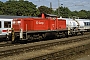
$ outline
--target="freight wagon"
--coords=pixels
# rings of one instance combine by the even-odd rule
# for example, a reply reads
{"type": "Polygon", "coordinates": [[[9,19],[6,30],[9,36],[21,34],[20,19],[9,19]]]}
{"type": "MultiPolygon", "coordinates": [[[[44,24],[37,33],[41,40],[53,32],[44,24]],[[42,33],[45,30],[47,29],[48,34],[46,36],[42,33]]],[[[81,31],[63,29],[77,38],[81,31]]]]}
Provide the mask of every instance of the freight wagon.
{"type": "Polygon", "coordinates": [[[79,33],[83,34],[84,32],[89,31],[90,31],[90,26],[89,28],[90,24],[90,20],[86,19],[80,19],[68,18],[57,18],[60,19],[65,19],[66,21],[66,26],[68,30],[68,35],[77,35],[79,33]]]}

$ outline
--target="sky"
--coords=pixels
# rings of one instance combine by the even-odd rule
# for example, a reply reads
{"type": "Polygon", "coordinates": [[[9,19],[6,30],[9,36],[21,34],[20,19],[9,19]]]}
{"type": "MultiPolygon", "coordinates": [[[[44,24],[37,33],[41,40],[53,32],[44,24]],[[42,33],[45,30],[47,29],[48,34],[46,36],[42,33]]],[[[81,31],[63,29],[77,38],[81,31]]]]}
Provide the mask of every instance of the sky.
{"type": "MultiPolygon", "coordinates": [[[[37,4],[37,7],[41,6],[45,6],[50,7],[50,1],[52,4],[52,8],[55,9],[59,7],[59,6],[68,7],[71,11],[75,11],[76,9],[76,11],[85,10],[90,11],[90,0],[29,0],[27,1],[33,2],[36,6],[37,4]],[[59,1],[59,5],[58,6],[58,1],[59,1]],[[63,5],[62,6],[62,4],[63,4],[63,5]]],[[[0,1],[4,2],[8,0],[6,0],[0,0],[0,1]]]]}

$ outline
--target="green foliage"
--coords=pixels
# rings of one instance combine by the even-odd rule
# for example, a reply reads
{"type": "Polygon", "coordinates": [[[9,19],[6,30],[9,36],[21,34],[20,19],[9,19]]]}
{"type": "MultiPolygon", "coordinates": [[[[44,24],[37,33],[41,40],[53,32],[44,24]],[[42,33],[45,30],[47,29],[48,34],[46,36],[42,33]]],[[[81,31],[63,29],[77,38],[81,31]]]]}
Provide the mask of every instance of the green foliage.
{"type": "Polygon", "coordinates": [[[66,7],[61,7],[63,6],[59,7],[60,8],[56,9],[56,13],[58,16],[58,17],[62,16],[63,17],[67,17],[71,16],[71,11],[66,7]],[[58,9],[59,9],[59,10],[58,11],[58,9]]]}
{"type": "Polygon", "coordinates": [[[61,15],[62,17],[69,18],[69,17],[73,17],[73,16],[79,17],[79,18],[90,19],[90,11],[82,10],[81,11],[71,11],[67,7],[63,7],[62,6],[56,9],[55,13],[58,15],[59,18],[61,15]],[[59,12],[58,9],[59,9],[59,12]],[[58,13],[60,13],[58,14],[58,13]],[[59,15],[59,14],[61,14],[59,15]]]}
{"type": "Polygon", "coordinates": [[[3,15],[3,14],[4,10],[3,12],[4,6],[3,8],[4,3],[0,1],[0,14],[3,15]]]}
{"type": "Polygon", "coordinates": [[[78,12],[77,11],[73,11],[71,14],[71,16],[78,16],[78,12]]]}
{"type": "Polygon", "coordinates": [[[79,11],[71,11],[66,7],[62,7],[62,6],[58,8],[55,10],[52,9],[54,8],[49,8],[45,6],[41,6],[37,8],[35,7],[38,7],[31,2],[22,0],[17,1],[19,0],[9,0],[5,2],[1,2],[0,0],[0,15],[11,15],[24,16],[36,16],[41,13],[53,14],[58,15],[59,18],[61,16],[66,18],[74,16],[81,18],[83,18],[90,19],[90,11],[83,10],[79,11]]]}
{"type": "Polygon", "coordinates": [[[90,19],[90,11],[87,11],[87,18],[90,19]]]}
{"type": "Polygon", "coordinates": [[[45,6],[42,6],[38,7],[38,8],[40,12],[41,13],[45,13],[50,14],[54,11],[52,9],[45,6]]]}
{"type": "Polygon", "coordinates": [[[82,10],[78,12],[78,17],[83,18],[87,18],[87,14],[85,10],[82,10]]]}
{"type": "Polygon", "coordinates": [[[37,16],[37,15],[39,12],[37,8],[36,9],[36,5],[35,5],[31,2],[21,0],[19,1],[9,1],[5,2],[3,6],[1,7],[0,8],[2,8],[3,14],[6,15],[11,15],[24,16],[37,16]]]}
{"type": "Polygon", "coordinates": [[[86,19],[90,19],[90,11],[80,10],[82,11],[74,11],[72,12],[72,16],[76,16],[80,18],[86,19]]]}

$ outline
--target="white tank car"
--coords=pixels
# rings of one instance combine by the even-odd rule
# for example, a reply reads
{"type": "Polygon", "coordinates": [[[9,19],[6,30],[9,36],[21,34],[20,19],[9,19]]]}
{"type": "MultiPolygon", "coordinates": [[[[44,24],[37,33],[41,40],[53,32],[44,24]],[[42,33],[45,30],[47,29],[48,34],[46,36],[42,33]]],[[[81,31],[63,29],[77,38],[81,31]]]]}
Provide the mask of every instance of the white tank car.
{"type": "Polygon", "coordinates": [[[66,19],[66,24],[68,29],[69,26],[71,30],[72,29],[79,26],[76,25],[78,25],[77,22],[72,19],[66,19]]]}
{"type": "Polygon", "coordinates": [[[66,21],[67,28],[69,32],[68,34],[74,34],[81,33],[81,34],[88,29],[90,29],[89,25],[90,27],[90,20],[86,19],[76,19],[64,18],[57,18],[60,19],[65,19],[66,21]]]}
{"type": "Polygon", "coordinates": [[[90,20],[88,19],[75,19],[79,22],[80,26],[79,29],[83,29],[87,31],[89,31],[90,29],[90,20]]]}
{"type": "MultiPolygon", "coordinates": [[[[75,19],[75,20],[69,18],[61,18],[61,19],[65,19],[66,21],[67,28],[69,26],[72,29],[76,27],[78,27],[79,24],[79,29],[84,29],[84,30],[90,29],[90,20],[89,19],[75,19]],[[77,20],[75,21],[75,20],[77,20]],[[78,21],[76,22],[76,21],[78,21]],[[78,23],[77,23],[78,22],[78,23]]],[[[60,19],[59,17],[58,19],[60,19]]]]}
{"type": "Polygon", "coordinates": [[[68,18],[57,18],[60,19],[65,19],[66,21],[66,25],[68,29],[69,26],[71,30],[72,29],[76,27],[78,27],[78,23],[72,19],[68,18]]]}

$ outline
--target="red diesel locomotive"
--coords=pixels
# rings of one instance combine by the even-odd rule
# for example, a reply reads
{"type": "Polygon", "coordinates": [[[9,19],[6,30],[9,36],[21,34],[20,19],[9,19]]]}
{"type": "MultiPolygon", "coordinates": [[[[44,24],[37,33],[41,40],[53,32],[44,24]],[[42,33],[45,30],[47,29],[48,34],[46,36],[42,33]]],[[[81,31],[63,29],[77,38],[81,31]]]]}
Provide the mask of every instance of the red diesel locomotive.
{"type": "Polygon", "coordinates": [[[28,41],[36,40],[40,40],[46,38],[56,37],[60,37],[63,36],[64,37],[68,35],[68,31],[66,27],[66,20],[62,19],[60,19],[58,20],[56,15],[46,14],[41,14],[42,17],[34,18],[36,17],[32,18],[31,17],[25,18],[17,18],[13,19],[12,24],[12,32],[10,36],[11,39],[12,37],[12,41],[25,40],[30,40],[28,41]]]}

